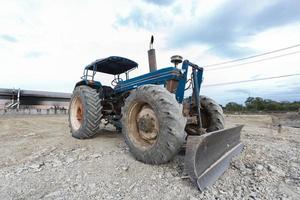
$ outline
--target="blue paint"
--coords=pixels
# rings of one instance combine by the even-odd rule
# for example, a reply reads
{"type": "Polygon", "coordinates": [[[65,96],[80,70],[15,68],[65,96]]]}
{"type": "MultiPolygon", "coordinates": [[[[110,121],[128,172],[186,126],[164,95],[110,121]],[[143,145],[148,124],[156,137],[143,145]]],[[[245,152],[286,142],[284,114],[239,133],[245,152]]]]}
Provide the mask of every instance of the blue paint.
{"type": "MultiPolygon", "coordinates": [[[[203,68],[199,67],[192,63],[187,60],[184,60],[180,69],[173,67],[168,67],[161,69],[130,79],[124,81],[120,81],[114,88],[114,93],[117,94],[127,92],[136,88],[144,85],[149,84],[162,85],[166,87],[167,81],[174,80],[178,80],[178,85],[176,89],[175,94],[176,99],[179,103],[183,103],[184,96],[188,73],[189,67],[193,68],[192,69],[193,85],[193,93],[198,95],[199,97],[202,80],[203,72],[203,68]]],[[[98,89],[103,85],[98,81],[94,81],[94,77],[97,71],[96,65],[92,65],[88,68],[85,68],[82,78],[82,81],[78,82],[75,86],[83,85],[87,85],[93,88],[98,89]],[[88,70],[92,71],[92,75],[88,75],[88,70]]]]}
{"type": "Polygon", "coordinates": [[[184,96],[187,79],[189,66],[193,68],[193,76],[196,77],[197,82],[196,87],[197,88],[195,93],[199,95],[202,81],[203,72],[203,68],[201,68],[194,64],[189,62],[188,60],[184,60],[182,64],[181,70],[174,67],[169,67],[154,71],[125,81],[119,82],[117,86],[114,89],[116,94],[117,93],[122,93],[136,88],[143,85],[149,84],[162,85],[166,85],[167,81],[171,80],[175,80],[179,81],[176,91],[176,100],[180,103],[182,103],[184,96]]]}
{"type": "Polygon", "coordinates": [[[138,87],[146,84],[165,85],[168,80],[173,80],[171,79],[179,80],[184,79],[184,78],[180,70],[174,67],[169,67],[162,69],[158,70],[127,80],[118,83],[118,84],[114,89],[116,93],[120,93],[137,88],[138,87]]]}
{"type": "Polygon", "coordinates": [[[186,84],[188,72],[189,62],[190,61],[186,60],[184,61],[183,61],[182,65],[183,79],[180,80],[176,91],[176,100],[180,103],[182,103],[184,96],[184,95],[186,84]]]}

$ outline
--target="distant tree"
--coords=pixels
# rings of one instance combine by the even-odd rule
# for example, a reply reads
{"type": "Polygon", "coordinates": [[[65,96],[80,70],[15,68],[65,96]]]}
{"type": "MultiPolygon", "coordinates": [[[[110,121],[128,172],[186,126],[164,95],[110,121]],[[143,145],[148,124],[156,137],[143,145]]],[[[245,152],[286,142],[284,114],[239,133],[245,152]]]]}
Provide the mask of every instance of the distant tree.
{"type": "Polygon", "coordinates": [[[230,102],[226,104],[225,109],[226,111],[231,112],[236,112],[236,111],[240,112],[244,110],[244,106],[235,102],[230,102]]]}
{"type": "Polygon", "coordinates": [[[265,106],[263,98],[259,97],[248,97],[246,101],[245,102],[247,110],[255,110],[253,111],[264,110],[265,108],[265,106]]]}
{"type": "Polygon", "coordinates": [[[264,99],[260,97],[248,97],[245,102],[245,106],[242,105],[235,102],[228,102],[224,108],[225,111],[232,112],[251,111],[295,111],[297,112],[300,107],[300,103],[299,101],[291,102],[285,101],[279,102],[269,99],[264,99]]]}
{"type": "Polygon", "coordinates": [[[269,99],[265,99],[264,102],[265,106],[265,110],[268,111],[276,111],[281,110],[283,109],[280,103],[269,99]]]}
{"type": "Polygon", "coordinates": [[[292,102],[288,104],[288,108],[286,108],[290,111],[298,111],[299,108],[300,110],[300,102],[298,102],[294,101],[296,102],[292,102]]]}

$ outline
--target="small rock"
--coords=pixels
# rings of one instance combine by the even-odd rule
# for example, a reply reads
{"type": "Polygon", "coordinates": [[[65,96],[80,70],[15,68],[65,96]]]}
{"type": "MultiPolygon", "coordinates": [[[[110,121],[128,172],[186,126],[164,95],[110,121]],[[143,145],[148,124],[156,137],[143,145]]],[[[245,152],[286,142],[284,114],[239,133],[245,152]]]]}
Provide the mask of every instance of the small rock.
{"type": "Polygon", "coordinates": [[[161,179],[163,178],[163,173],[161,173],[157,176],[161,179]]]}
{"type": "Polygon", "coordinates": [[[33,132],[32,132],[26,135],[24,135],[24,137],[35,136],[37,134],[33,132]]]}
{"type": "Polygon", "coordinates": [[[275,170],[275,166],[274,166],[270,164],[269,163],[267,167],[269,171],[274,171],[275,170]]]}
{"type": "Polygon", "coordinates": [[[82,154],[79,154],[78,159],[79,160],[83,160],[81,161],[87,160],[87,156],[82,154]]]}
{"type": "Polygon", "coordinates": [[[91,190],[90,194],[93,195],[94,195],[98,192],[95,190],[91,190]]]}
{"type": "Polygon", "coordinates": [[[92,158],[99,158],[103,156],[100,154],[93,154],[89,156],[92,158]]]}
{"type": "Polygon", "coordinates": [[[169,178],[173,177],[172,173],[168,172],[166,174],[167,179],[168,178],[169,178]]]}
{"type": "Polygon", "coordinates": [[[29,167],[36,170],[40,169],[41,167],[45,165],[45,163],[43,162],[39,163],[32,164],[30,167],[29,165],[29,167]]]}
{"type": "Polygon", "coordinates": [[[285,176],[285,172],[279,168],[274,166],[270,164],[268,164],[268,170],[277,174],[280,176],[285,176]]]}
{"type": "Polygon", "coordinates": [[[82,191],[82,186],[81,185],[77,185],[74,187],[76,189],[74,190],[78,192],[82,191]]]}
{"type": "Polygon", "coordinates": [[[261,171],[264,169],[263,165],[257,164],[255,168],[256,170],[261,171]]]}
{"type": "Polygon", "coordinates": [[[255,198],[257,195],[257,193],[255,192],[251,192],[249,196],[255,199],[255,198]]]}
{"type": "Polygon", "coordinates": [[[135,187],[136,183],[134,183],[129,187],[129,191],[130,191],[135,187]]]}
{"type": "Polygon", "coordinates": [[[235,187],[234,189],[236,193],[242,190],[242,187],[240,186],[235,187]]]}
{"type": "Polygon", "coordinates": [[[53,167],[57,167],[62,165],[62,162],[59,160],[53,160],[52,165],[53,167]]]}
{"type": "Polygon", "coordinates": [[[67,158],[66,161],[68,164],[74,161],[74,159],[72,158],[67,158]]]}
{"type": "Polygon", "coordinates": [[[233,161],[231,165],[237,169],[242,171],[245,170],[246,167],[245,166],[243,162],[239,160],[235,160],[234,163],[233,161]]]}
{"type": "Polygon", "coordinates": [[[56,191],[49,193],[44,196],[44,198],[48,198],[56,196],[60,196],[60,191],[56,191]]]}
{"type": "Polygon", "coordinates": [[[94,183],[93,183],[88,186],[92,189],[96,188],[96,184],[94,183]]]}
{"type": "Polygon", "coordinates": [[[121,168],[125,171],[128,171],[129,167],[128,165],[124,166],[121,168]]]}
{"type": "MultiPolygon", "coordinates": [[[[18,168],[16,171],[17,174],[23,173],[22,172],[27,170],[27,168],[21,167],[22,168],[18,168]]],[[[6,175],[7,175],[7,174],[6,173],[6,175]]]]}
{"type": "Polygon", "coordinates": [[[196,197],[192,196],[188,199],[191,200],[198,200],[196,197]]]}
{"type": "Polygon", "coordinates": [[[113,182],[114,185],[119,185],[119,182],[113,182]]]}

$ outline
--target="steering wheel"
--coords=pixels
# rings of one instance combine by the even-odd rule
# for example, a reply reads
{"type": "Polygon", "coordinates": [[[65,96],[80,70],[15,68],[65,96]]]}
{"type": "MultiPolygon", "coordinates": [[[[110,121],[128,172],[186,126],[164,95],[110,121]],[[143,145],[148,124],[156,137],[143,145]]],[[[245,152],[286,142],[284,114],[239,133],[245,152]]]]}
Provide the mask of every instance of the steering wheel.
{"type": "Polygon", "coordinates": [[[123,81],[123,79],[119,77],[114,78],[111,82],[111,85],[114,86],[115,86],[119,83],[117,82],[123,81]]]}

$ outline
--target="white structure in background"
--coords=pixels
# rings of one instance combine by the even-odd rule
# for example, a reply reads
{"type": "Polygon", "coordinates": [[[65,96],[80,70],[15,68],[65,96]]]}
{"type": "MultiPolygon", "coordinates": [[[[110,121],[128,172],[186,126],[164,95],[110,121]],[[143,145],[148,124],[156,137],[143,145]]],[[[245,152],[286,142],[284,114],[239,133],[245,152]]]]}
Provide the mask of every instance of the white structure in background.
{"type": "Polygon", "coordinates": [[[11,103],[7,103],[9,104],[5,105],[5,108],[14,108],[19,109],[20,105],[20,87],[17,92],[17,98],[15,101],[15,93],[14,91],[16,90],[13,90],[11,99],[11,103]]]}
{"type": "Polygon", "coordinates": [[[62,93],[42,91],[38,91],[15,89],[8,89],[0,88],[0,115],[11,114],[63,114],[67,113],[69,102],[71,95],[70,93],[62,93]]]}

